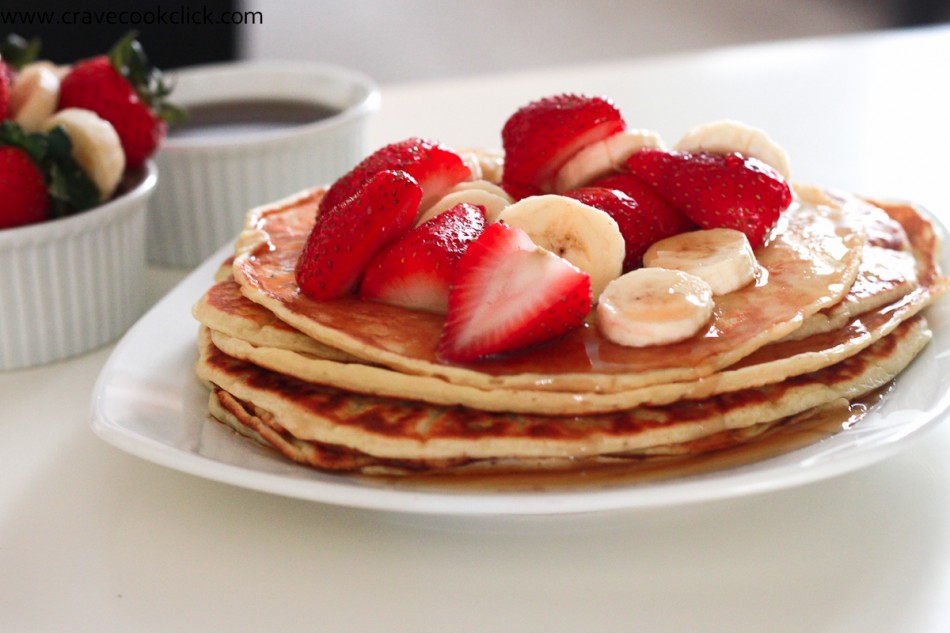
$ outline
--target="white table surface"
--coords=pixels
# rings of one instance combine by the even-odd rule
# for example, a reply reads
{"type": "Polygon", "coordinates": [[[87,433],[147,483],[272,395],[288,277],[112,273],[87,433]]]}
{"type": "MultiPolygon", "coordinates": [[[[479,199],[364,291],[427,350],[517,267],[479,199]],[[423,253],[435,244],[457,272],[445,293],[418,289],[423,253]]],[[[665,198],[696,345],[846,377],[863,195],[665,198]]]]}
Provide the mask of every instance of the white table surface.
{"type": "MultiPolygon", "coordinates": [[[[563,516],[490,518],[418,517],[336,507],[260,493],[193,477],[128,455],[97,438],[89,428],[89,396],[111,346],[64,362],[0,375],[0,632],[370,631],[775,631],[950,632],[950,424],[942,424],[888,460],[837,478],[779,492],[673,508],[563,516]]],[[[373,146],[417,134],[458,146],[498,146],[501,124],[516,107],[539,96],[569,91],[607,94],[619,104],[631,126],[656,129],[670,142],[693,124],[729,116],[764,128],[791,153],[794,179],[839,187],[872,196],[914,199],[950,221],[950,81],[950,27],[922,31],[817,40],[435,83],[384,87],[382,110],[371,126],[373,146]]],[[[181,271],[151,270],[152,294],[156,300],[184,275],[181,271]]]]}

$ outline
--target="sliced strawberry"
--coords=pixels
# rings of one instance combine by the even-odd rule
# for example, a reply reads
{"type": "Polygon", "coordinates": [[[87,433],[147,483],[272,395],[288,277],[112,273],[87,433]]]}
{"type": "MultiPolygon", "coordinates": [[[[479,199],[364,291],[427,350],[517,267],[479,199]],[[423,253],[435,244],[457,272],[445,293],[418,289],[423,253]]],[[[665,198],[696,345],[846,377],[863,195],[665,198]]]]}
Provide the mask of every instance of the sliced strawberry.
{"type": "Polygon", "coordinates": [[[629,171],[665,197],[672,186],[671,178],[673,173],[686,154],[658,149],[648,148],[635,153],[627,159],[626,166],[629,171]]]}
{"type": "Polygon", "coordinates": [[[505,155],[503,186],[517,198],[553,191],[555,177],[563,165],[582,148],[625,129],[626,125],[618,109],[606,98],[566,94],[546,98],[530,103],[516,111],[506,122],[501,133],[505,155]]]}
{"type": "Polygon", "coordinates": [[[791,203],[792,195],[788,183],[772,168],[759,160],[736,153],[726,154],[663,152],[656,150],[644,150],[632,156],[627,162],[629,170],[656,188],[657,192],[703,228],[731,228],[744,232],[754,248],[762,245],[781,214],[791,203]]]}
{"type": "Polygon", "coordinates": [[[321,212],[342,202],[351,197],[378,172],[385,170],[401,170],[412,176],[423,190],[422,209],[442,197],[449,189],[470,177],[471,172],[457,153],[436,142],[419,138],[410,138],[383,147],[363,160],[331,186],[321,202],[320,208],[321,212]]]}
{"type": "MultiPolygon", "coordinates": [[[[653,213],[645,206],[619,189],[597,186],[578,188],[565,193],[564,195],[606,212],[616,221],[625,242],[625,256],[623,264],[623,273],[642,266],[643,255],[654,242],[672,235],[664,230],[662,219],[653,213]]],[[[685,219],[677,210],[671,210],[685,219]]]]}
{"type": "Polygon", "coordinates": [[[456,272],[458,261],[470,243],[478,237],[485,228],[485,212],[483,207],[465,203],[461,203],[409,231],[401,238],[379,252],[368,264],[360,289],[361,298],[426,311],[444,314],[447,310],[449,289],[456,272]]]}
{"type": "Polygon", "coordinates": [[[41,170],[28,153],[19,147],[5,145],[0,147],[0,229],[9,228],[40,222],[48,218],[51,210],[51,200],[47,192],[47,183],[41,170]]]}
{"type": "Polygon", "coordinates": [[[411,228],[417,214],[422,191],[413,178],[404,172],[384,171],[378,173],[353,197],[319,215],[316,223],[307,240],[296,266],[296,280],[303,294],[315,300],[327,300],[341,297],[356,289],[367,265],[379,250],[403,235],[411,228]]]}
{"type": "MultiPolygon", "coordinates": [[[[609,175],[596,180],[589,187],[607,188],[621,192],[636,202],[641,214],[651,218],[652,230],[644,232],[641,236],[632,238],[634,252],[640,252],[633,257],[637,267],[645,248],[652,244],[649,240],[656,241],[699,228],[689,217],[668,202],[635,175],[626,172],[609,175]]],[[[627,236],[621,223],[621,231],[627,240],[627,236]]],[[[631,249],[630,239],[627,245],[629,256],[631,249]]]]}
{"type": "Polygon", "coordinates": [[[459,262],[457,275],[449,294],[447,317],[438,352],[447,361],[464,362],[521,349],[559,337],[581,325],[592,306],[590,277],[562,258],[536,246],[524,231],[501,222],[488,226],[479,238],[472,242],[459,262]]]}

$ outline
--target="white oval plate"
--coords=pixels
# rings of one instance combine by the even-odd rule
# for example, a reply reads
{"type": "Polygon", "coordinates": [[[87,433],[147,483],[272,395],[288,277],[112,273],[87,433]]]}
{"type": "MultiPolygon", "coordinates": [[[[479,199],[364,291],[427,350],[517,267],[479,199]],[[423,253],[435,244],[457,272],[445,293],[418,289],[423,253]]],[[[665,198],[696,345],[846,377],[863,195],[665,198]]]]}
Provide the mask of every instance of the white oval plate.
{"type": "MultiPolygon", "coordinates": [[[[195,378],[191,367],[197,356],[196,336],[199,324],[191,317],[191,307],[211,284],[214,272],[227,253],[224,249],[204,263],[145,315],[120,341],[98,378],[92,401],[92,428],[104,440],[134,455],[183,472],[255,490],[337,505],[406,513],[460,515],[513,515],[573,513],[680,505],[777,490],[816,481],[861,468],[895,453],[921,432],[945,417],[950,406],[950,302],[944,300],[925,312],[934,332],[933,340],[898,379],[895,389],[859,424],[814,445],[746,466],[656,483],[626,484],[592,490],[518,492],[434,491],[403,484],[328,474],[293,464],[269,450],[257,446],[207,417],[207,391],[195,378]]],[[[942,265],[950,270],[950,261],[945,254],[942,265]]]]}

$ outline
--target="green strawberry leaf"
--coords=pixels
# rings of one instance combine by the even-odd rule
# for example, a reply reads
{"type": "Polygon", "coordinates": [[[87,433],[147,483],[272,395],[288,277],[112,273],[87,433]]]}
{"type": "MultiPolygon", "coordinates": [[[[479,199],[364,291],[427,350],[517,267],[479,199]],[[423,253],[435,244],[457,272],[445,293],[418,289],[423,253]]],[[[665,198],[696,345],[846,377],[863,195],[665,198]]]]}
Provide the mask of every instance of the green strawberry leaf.
{"type": "Polygon", "coordinates": [[[98,189],[83,171],[72,155],[72,144],[63,126],[58,126],[46,133],[28,133],[18,124],[11,120],[5,120],[0,125],[0,145],[8,145],[17,147],[25,151],[41,170],[48,184],[48,189],[53,205],[50,217],[61,217],[80,212],[100,204],[98,189]]]}
{"type": "Polygon", "coordinates": [[[177,123],[187,119],[187,112],[182,108],[165,100],[172,92],[174,87],[168,83],[160,70],[152,66],[141,43],[137,40],[138,34],[134,31],[130,31],[114,44],[107,55],[111,64],[133,87],[141,100],[162,119],[169,123],[177,123]]]}
{"type": "Polygon", "coordinates": [[[53,203],[51,217],[61,217],[91,208],[99,204],[99,191],[72,156],[72,143],[63,126],[57,126],[47,133],[47,153],[44,165],[49,184],[48,190],[53,203]]]}
{"type": "Polygon", "coordinates": [[[11,119],[7,119],[0,123],[0,145],[6,145],[18,147],[26,152],[34,162],[40,165],[44,159],[47,149],[47,143],[44,135],[35,133],[32,134],[25,131],[21,126],[11,119]]]}
{"type": "Polygon", "coordinates": [[[36,59],[41,48],[41,41],[37,38],[33,38],[29,40],[15,34],[8,34],[4,40],[0,43],[0,59],[17,70],[36,59]]]}

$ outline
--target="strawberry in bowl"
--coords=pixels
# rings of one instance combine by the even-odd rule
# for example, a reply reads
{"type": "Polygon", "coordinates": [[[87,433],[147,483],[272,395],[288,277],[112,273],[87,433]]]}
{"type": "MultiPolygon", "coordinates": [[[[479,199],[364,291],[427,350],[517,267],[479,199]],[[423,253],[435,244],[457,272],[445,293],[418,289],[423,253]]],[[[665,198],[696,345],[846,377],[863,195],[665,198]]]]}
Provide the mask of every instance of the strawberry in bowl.
{"type": "Polygon", "coordinates": [[[114,46],[110,54],[67,67],[34,58],[39,45],[10,37],[2,48],[3,61],[0,70],[0,235],[0,284],[9,294],[0,311],[0,322],[4,322],[4,336],[0,344],[0,371],[56,361],[93,349],[117,338],[143,313],[146,297],[145,262],[145,223],[147,202],[156,187],[157,170],[150,158],[163,138],[169,107],[140,95],[135,86],[144,84],[164,97],[168,91],[158,72],[146,65],[143,51],[131,33],[114,46]]]}
{"type": "Polygon", "coordinates": [[[129,169],[138,169],[158,149],[167,132],[167,123],[178,121],[184,116],[183,111],[166,101],[172,89],[165,81],[161,73],[150,65],[143,49],[133,33],[129,33],[112,47],[109,53],[76,63],[60,82],[58,109],[75,108],[91,110],[113,125],[119,137],[129,169]]]}
{"type": "MultiPolygon", "coordinates": [[[[1,47],[0,114],[3,128],[0,145],[8,156],[16,155],[18,149],[28,155],[45,183],[50,203],[45,212],[35,195],[32,209],[11,196],[0,220],[0,227],[12,227],[65,216],[87,210],[111,199],[120,191],[120,183],[127,174],[143,170],[145,163],[156,151],[165,135],[167,122],[181,119],[184,112],[165,101],[170,91],[160,72],[149,65],[143,49],[132,32],[115,43],[108,54],[62,67],[46,60],[35,60],[40,43],[10,36],[1,47]]],[[[21,155],[16,172],[12,162],[3,172],[5,189],[10,192],[18,189],[17,179],[24,178],[23,189],[38,182],[21,155]]]]}

